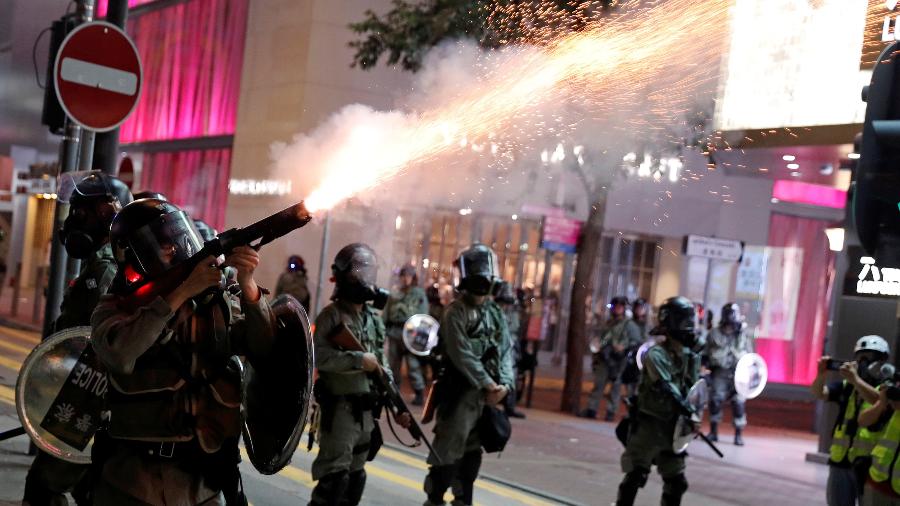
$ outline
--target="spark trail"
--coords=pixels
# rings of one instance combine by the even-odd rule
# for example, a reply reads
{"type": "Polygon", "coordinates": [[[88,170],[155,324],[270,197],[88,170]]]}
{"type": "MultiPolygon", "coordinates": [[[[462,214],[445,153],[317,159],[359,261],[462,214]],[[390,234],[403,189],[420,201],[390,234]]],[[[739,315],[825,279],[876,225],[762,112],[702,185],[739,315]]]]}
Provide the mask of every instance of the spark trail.
{"type": "MultiPolygon", "coordinates": [[[[520,46],[498,56],[487,54],[476,85],[458,91],[449,99],[415,112],[373,112],[354,105],[337,114],[347,119],[296,138],[292,145],[279,147],[275,165],[290,172],[311,171],[320,177],[305,202],[310,212],[327,209],[348,198],[371,189],[412,166],[444,157],[461,149],[467,140],[486,139],[498,132],[517,132],[511,136],[522,145],[554,128],[552,123],[536,117],[543,106],[560,103],[574,104],[584,118],[619,117],[615,129],[640,134],[660,128],[661,122],[670,121],[675,113],[686,110],[700,86],[714,78],[707,69],[716,68],[721,50],[720,39],[727,23],[729,2],[722,0],[672,0],[658,4],[635,0],[620,7],[617,14],[588,23],[582,31],[554,36],[552,30],[545,30],[541,46],[520,46]],[[331,146],[327,154],[318,157],[315,168],[299,166],[305,151],[319,149],[322,144],[331,146]]],[[[559,129],[574,129],[580,119],[564,118],[559,129]]]]}

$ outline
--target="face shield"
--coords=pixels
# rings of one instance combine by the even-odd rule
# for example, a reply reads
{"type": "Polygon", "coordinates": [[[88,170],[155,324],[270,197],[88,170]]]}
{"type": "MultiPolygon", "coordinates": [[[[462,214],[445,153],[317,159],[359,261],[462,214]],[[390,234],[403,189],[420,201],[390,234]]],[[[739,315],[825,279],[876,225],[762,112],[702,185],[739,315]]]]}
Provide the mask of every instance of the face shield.
{"type": "Polygon", "coordinates": [[[183,211],[163,215],[146,225],[129,234],[129,245],[142,270],[150,277],[158,276],[174,266],[186,260],[195,254],[202,248],[203,242],[198,233],[191,218],[183,211]]]}
{"type": "Polygon", "coordinates": [[[455,267],[455,276],[457,280],[457,285],[460,290],[464,290],[474,295],[486,295],[490,294],[494,285],[500,277],[498,263],[495,255],[491,249],[484,246],[475,246],[461,253],[455,267]]]}

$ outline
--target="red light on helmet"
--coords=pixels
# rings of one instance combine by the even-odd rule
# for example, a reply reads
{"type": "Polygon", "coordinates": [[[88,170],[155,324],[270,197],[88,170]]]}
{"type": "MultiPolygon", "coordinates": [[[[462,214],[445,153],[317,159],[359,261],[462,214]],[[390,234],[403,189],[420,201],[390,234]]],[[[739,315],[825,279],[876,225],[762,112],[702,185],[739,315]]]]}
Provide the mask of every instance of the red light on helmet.
{"type": "Polygon", "coordinates": [[[126,280],[129,284],[133,284],[138,282],[142,279],[142,275],[138,272],[129,264],[125,268],[124,275],[126,280]]]}

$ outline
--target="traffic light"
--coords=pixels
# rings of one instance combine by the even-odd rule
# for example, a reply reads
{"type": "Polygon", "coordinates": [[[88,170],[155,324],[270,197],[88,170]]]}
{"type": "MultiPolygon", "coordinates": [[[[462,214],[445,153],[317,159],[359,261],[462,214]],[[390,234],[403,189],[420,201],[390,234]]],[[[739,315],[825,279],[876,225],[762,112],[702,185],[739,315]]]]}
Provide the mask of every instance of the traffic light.
{"type": "Polygon", "coordinates": [[[886,265],[900,265],[900,64],[897,53],[900,49],[900,43],[896,42],[885,49],[879,57],[874,69],[870,85],[865,87],[862,94],[867,106],[861,144],[857,151],[860,155],[855,171],[851,210],[853,223],[862,246],[870,254],[886,265]]]}

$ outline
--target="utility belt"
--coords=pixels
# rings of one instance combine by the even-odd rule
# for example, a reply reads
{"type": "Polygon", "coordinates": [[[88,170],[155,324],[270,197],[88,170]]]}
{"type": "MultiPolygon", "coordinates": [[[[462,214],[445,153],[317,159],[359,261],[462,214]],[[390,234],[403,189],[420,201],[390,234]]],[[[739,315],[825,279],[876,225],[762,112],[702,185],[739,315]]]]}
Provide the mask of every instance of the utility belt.
{"type": "Polygon", "coordinates": [[[320,425],[323,431],[330,431],[336,411],[336,405],[342,401],[348,403],[351,407],[351,412],[356,423],[362,425],[363,421],[363,416],[365,412],[372,412],[374,418],[378,418],[382,407],[378,397],[373,393],[347,394],[337,395],[326,392],[321,382],[317,382],[314,386],[314,394],[317,402],[321,408],[321,418],[320,425]]]}
{"type": "Polygon", "coordinates": [[[201,474],[205,483],[210,489],[223,492],[227,506],[247,506],[247,501],[244,492],[238,466],[241,461],[237,438],[227,438],[217,452],[209,453],[202,449],[196,437],[188,441],[167,441],[161,442],[129,440],[118,438],[109,438],[104,435],[99,439],[104,448],[98,453],[95,443],[92,461],[96,459],[100,465],[119,448],[126,448],[148,460],[172,462],[187,472],[201,474]]]}

